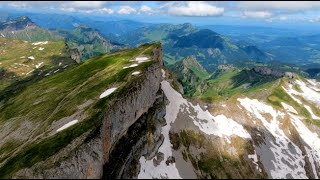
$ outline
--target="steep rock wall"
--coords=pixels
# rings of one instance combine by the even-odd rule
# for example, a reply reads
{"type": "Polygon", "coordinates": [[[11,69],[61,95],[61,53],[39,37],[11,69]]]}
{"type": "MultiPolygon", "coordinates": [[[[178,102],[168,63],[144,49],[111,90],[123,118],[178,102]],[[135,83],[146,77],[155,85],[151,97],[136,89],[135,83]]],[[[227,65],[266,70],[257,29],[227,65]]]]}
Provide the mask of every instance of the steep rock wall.
{"type": "MultiPolygon", "coordinates": [[[[161,94],[160,85],[162,78],[161,74],[162,62],[162,48],[160,47],[153,50],[153,60],[157,62],[150,65],[138,80],[131,82],[130,86],[119,96],[105,113],[103,122],[98,129],[89,131],[83,134],[67,146],[62,149],[57,153],[46,160],[38,163],[29,168],[22,169],[13,175],[13,178],[76,178],[101,178],[103,174],[103,166],[108,163],[113,150],[123,136],[125,136],[129,128],[136,122],[145,121],[143,115],[148,116],[148,110],[153,107],[157,99],[161,102],[164,99],[161,94]]],[[[148,146],[153,149],[160,140],[160,132],[151,131],[156,134],[153,138],[155,142],[148,146]]],[[[163,110],[161,112],[154,114],[155,116],[163,114],[163,110]]],[[[141,137],[143,142],[146,137],[141,137]]],[[[141,149],[140,153],[145,151],[141,149]]],[[[152,150],[145,150],[148,152],[152,150]]]]}

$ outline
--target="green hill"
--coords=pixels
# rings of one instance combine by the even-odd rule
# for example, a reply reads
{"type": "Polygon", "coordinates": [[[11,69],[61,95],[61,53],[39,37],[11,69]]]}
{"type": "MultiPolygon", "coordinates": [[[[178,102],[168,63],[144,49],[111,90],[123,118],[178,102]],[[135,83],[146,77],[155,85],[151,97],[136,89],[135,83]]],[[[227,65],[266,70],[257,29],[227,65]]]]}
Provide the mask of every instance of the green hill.
{"type": "Polygon", "coordinates": [[[131,84],[139,81],[139,77],[143,77],[144,70],[151,65],[160,62],[153,61],[143,62],[136,66],[129,68],[123,68],[134,63],[129,60],[140,55],[151,57],[154,48],[159,47],[159,44],[143,45],[136,49],[118,51],[112,54],[98,56],[64,71],[35,82],[11,95],[0,97],[0,123],[1,129],[6,128],[6,133],[10,139],[4,139],[1,147],[0,160],[1,164],[0,173],[0,178],[8,178],[13,173],[23,168],[29,167],[51,156],[69,144],[76,138],[85,133],[93,133],[101,123],[107,108],[111,108],[110,105],[118,96],[128,90],[131,84]],[[62,121],[66,118],[73,118],[76,113],[82,113],[78,123],[67,129],[60,132],[54,130],[58,120],[62,121]],[[100,99],[103,92],[113,87],[117,87],[116,91],[107,97],[100,99]],[[22,123],[24,129],[22,134],[13,134],[19,128],[22,123]],[[140,71],[141,75],[131,75],[135,71],[140,71]]]}
{"type": "Polygon", "coordinates": [[[53,72],[57,70],[61,71],[68,66],[76,62],[70,58],[69,50],[67,50],[63,41],[41,41],[32,43],[27,41],[17,40],[12,39],[0,38],[0,66],[1,70],[0,77],[0,91],[12,84],[16,82],[32,76],[39,78],[47,75],[53,74],[53,72]]]}
{"type": "Polygon", "coordinates": [[[261,61],[266,62],[272,59],[272,57],[254,46],[248,46],[238,45],[232,42],[226,37],[213,31],[206,29],[198,29],[187,23],[178,25],[164,24],[159,24],[141,28],[120,37],[119,38],[119,42],[132,46],[143,43],[160,41],[163,45],[164,53],[164,61],[167,65],[171,65],[178,61],[180,61],[189,56],[195,56],[197,60],[208,72],[212,72],[217,69],[218,66],[222,64],[240,64],[245,61],[261,61]]]}
{"type": "Polygon", "coordinates": [[[62,35],[65,39],[65,41],[69,48],[74,49],[78,49],[78,50],[81,54],[81,60],[83,60],[102,54],[114,51],[118,49],[124,48],[124,46],[118,43],[114,42],[113,42],[105,37],[96,30],[95,29],[83,26],[78,26],[78,27],[72,30],[61,30],[55,31],[59,34],[62,35]]]}

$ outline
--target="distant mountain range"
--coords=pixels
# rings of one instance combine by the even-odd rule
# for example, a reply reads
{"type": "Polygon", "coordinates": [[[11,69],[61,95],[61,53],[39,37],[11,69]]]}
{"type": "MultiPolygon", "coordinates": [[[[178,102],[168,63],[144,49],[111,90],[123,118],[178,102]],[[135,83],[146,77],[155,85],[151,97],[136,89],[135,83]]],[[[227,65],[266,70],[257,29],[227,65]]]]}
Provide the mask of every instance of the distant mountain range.
{"type": "Polygon", "coordinates": [[[81,54],[81,59],[84,60],[94,56],[120,49],[125,47],[124,45],[114,42],[108,39],[95,29],[89,27],[83,26],[77,26],[79,27],[72,29],[74,30],[57,30],[56,32],[65,38],[65,41],[69,48],[74,49],[76,48],[81,54]]]}
{"type": "MultiPolygon", "coordinates": [[[[9,18],[5,21],[0,24],[0,38],[7,38],[30,41],[30,42],[41,41],[60,41],[64,40],[69,49],[76,49],[78,52],[81,60],[84,60],[94,56],[120,49],[125,47],[124,45],[114,42],[110,40],[103,35],[96,29],[81,25],[75,24],[73,25],[77,26],[70,30],[66,29],[53,29],[49,30],[39,26],[35,23],[28,17],[24,16],[14,18],[9,18]]],[[[72,21],[77,19],[67,16],[67,20],[66,24],[68,24],[72,21]]],[[[66,20],[61,16],[57,16],[54,21],[61,21],[66,20]]],[[[64,25],[57,23],[55,27],[64,27],[64,25]]],[[[49,24],[44,26],[48,27],[49,24]]]]}
{"type": "Polygon", "coordinates": [[[27,17],[26,16],[22,16],[14,19],[8,19],[4,22],[0,23],[0,37],[3,38],[10,38],[24,40],[31,41],[52,40],[62,40],[62,37],[38,26],[27,17]]]}
{"type": "Polygon", "coordinates": [[[264,52],[255,46],[244,46],[233,43],[226,37],[208,29],[198,29],[187,23],[185,24],[177,25],[161,24],[140,28],[126,35],[119,37],[118,41],[131,46],[142,43],[159,41],[162,42],[165,54],[164,55],[164,60],[166,64],[172,64],[189,56],[193,56],[209,71],[213,71],[221,64],[227,64],[245,61],[267,61],[272,60],[272,56],[264,52]]]}

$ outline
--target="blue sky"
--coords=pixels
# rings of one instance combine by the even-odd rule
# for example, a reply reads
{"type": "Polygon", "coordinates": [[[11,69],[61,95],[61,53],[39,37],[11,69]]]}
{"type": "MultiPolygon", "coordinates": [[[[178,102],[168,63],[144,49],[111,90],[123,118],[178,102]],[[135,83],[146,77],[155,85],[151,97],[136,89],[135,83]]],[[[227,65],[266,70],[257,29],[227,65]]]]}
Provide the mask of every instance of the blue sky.
{"type": "Polygon", "coordinates": [[[117,2],[113,1],[45,1],[38,2],[34,1],[4,1],[0,3],[1,11],[11,11],[12,9],[22,11],[53,13],[65,13],[70,14],[79,13],[92,16],[114,17],[118,17],[140,21],[160,23],[160,22],[175,23],[183,23],[188,22],[199,25],[212,24],[253,25],[276,26],[306,26],[315,27],[320,25],[320,2],[314,1],[292,1],[288,2],[284,1],[199,1],[186,1],[182,2],[168,1],[163,2],[155,1],[121,1],[117,2]]]}

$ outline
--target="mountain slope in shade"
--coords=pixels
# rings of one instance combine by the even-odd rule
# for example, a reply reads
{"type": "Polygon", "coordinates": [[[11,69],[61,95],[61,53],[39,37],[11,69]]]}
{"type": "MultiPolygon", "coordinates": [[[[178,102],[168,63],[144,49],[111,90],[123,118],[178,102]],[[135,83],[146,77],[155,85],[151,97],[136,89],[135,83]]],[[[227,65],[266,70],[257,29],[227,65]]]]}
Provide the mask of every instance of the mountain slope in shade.
{"type": "Polygon", "coordinates": [[[204,80],[208,78],[209,78],[210,74],[201,66],[194,56],[190,56],[183,60],[178,62],[171,66],[169,66],[169,69],[175,74],[178,81],[183,85],[185,94],[190,95],[194,94],[197,89],[201,90],[201,86],[205,86],[204,80]]]}

